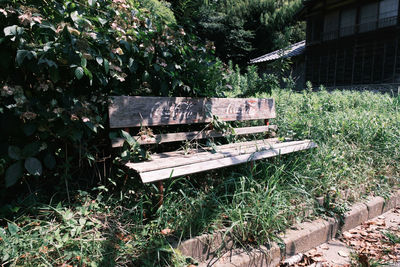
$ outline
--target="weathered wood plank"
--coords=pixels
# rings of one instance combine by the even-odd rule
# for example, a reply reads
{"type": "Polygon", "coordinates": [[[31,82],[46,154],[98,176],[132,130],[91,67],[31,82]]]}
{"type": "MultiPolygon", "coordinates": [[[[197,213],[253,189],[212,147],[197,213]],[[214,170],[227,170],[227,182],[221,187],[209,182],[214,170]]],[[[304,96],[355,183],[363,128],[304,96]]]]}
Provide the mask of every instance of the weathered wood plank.
{"type": "Polygon", "coordinates": [[[307,140],[307,141],[300,144],[296,144],[287,146],[280,148],[273,148],[266,150],[258,152],[231,157],[197,163],[176,167],[140,173],[141,178],[143,183],[153,182],[166,179],[200,172],[245,163],[250,161],[263,159],[294,152],[309,149],[317,146],[311,141],[307,140]]]}
{"type": "MultiPolygon", "coordinates": [[[[241,147],[239,142],[237,147],[230,147],[223,149],[218,149],[216,153],[204,152],[192,154],[177,156],[179,157],[161,158],[154,160],[143,162],[135,163],[131,163],[125,164],[130,168],[135,170],[139,172],[145,172],[167,168],[181,166],[201,162],[213,160],[222,158],[227,157],[237,156],[237,155],[253,153],[259,151],[269,149],[272,147],[277,148],[285,147],[287,144],[285,143],[277,144],[273,142],[266,142],[262,144],[258,143],[251,146],[245,145],[241,147]]],[[[299,141],[298,144],[304,143],[299,141]]]]}
{"type": "Polygon", "coordinates": [[[275,117],[275,105],[273,99],[241,98],[196,98],[174,97],[150,97],[128,96],[116,96],[111,98],[111,103],[109,109],[110,128],[117,128],[147,126],[183,124],[206,123],[212,121],[212,115],[218,116],[221,121],[241,121],[246,120],[269,119],[275,117]]]}
{"type": "MultiPolygon", "coordinates": [[[[192,155],[200,153],[211,153],[209,152],[215,149],[211,147],[199,147],[199,148],[188,151],[181,150],[164,152],[160,153],[152,154],[150,160],[156,160],[161,158],[182,157],[187,157],[188,155],[192,155]]],[[[262,145],[267,144],[265,143],[274,144],[279,142],[279,138],[268,138],[270,139],[256,140],[248,141],[236,143],[231,143],[223,145],[218,145],[217,148],[218,151],[223,151],[227,149],[238,147],[238,146],[243,147],[262,145]]]]}
{"type": "MultiPolygon", "coordinates": [[[[189,140],[193,140],[204,139],[214,137],[220,137],[232,135],[232,132],[222,133],[217,131],[211,130],[205,131],[181,132],[177,133],[157,134],[151,137],[147,136],[134,136],[135,140],[141,145],[148,144],[158,144],[172,142],[189,140]]],[[[258,126],[250,127],[234,128],[235,135],[244,135],[260,133],[267,132],[273,130],[277,130],[277,125],[270,125],[268,126],[258,126]]],[[[114,148],[123,146],[124,140],[123,138],[117,138],[112,140],[112,147],[114,148]]]]}

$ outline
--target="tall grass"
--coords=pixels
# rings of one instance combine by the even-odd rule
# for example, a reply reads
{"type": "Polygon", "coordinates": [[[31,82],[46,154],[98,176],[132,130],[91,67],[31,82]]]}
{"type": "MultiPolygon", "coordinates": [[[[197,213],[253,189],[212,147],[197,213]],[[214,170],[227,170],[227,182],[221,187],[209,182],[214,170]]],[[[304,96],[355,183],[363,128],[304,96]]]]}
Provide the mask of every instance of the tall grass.
{"type": "Polygon", "coordinates": [[[397,185],[399,176],[400,142],[399,135],[400,131],[400,116],[398,99],[391,96],[367,92],[336,91],[332,92],[322,91],[313,93],[305,91],[301,94],[282,91],[277,91],[273,93],[277,102],[278,114],[276,122],[281,128],[281,134],[290,135],[294,138],[309,138],[315,140],[320,146],[312,156],[311,163],[313,167],[303,173],[303,175],[322,178],[313,183],[314,188],[318,188],[317,194],[325,194],[333,187],[343,200],[355,201],[363,195],[373,192],[383,194],[394,185],[397,185]]]}
{"type": "MultiPolygon", "coordinates": [[[[39,222],[41,230],[27,226],[31,219],[24,216],[14,222],[20,228],[0,227],[0,258],[16,265],[28,262],[35,264],[63,263],[63,254],[74,255],[64,262],[73,264],[114,262],[118,265],[132,264],[150,266],[183,265],[189,262],[173,250],[170,244],[189,237],[223,228],[231,232],[239,245],[254,244],[264,244],[273,240],[279,240],[279,233],[295,222],[306,219],[305,209],[316,207],[316,212],[341,214],[348,204],[359,200],[369,195],[385,195],[398,186],[400,177],[400,98],[369,92],[336,91],[298,92],[274,89],[271,93],[277,104],[277,118],[270,123],[279,125],[279,137],[294,139],[313,139],[319,147],[310,151],[300,152],[257,162],[254,168],[247,164],[172,180],[165,183],[164,204],[159,208],[150,198],[157,195],[156,187],[129,188],[118,195],[112,195],[101,201],[101,205],[93,211],[83,214],[81,206],[71,207],[72,216],[63,217],[68,210],[59,207],[52,214],[52,223],[39,222]],[[85,223],[82,234],[66,241],[57,241],[57,228],[71,236],[72,229],[80,227],[80,223],[91,218],[97,219],[93,225],[85,223]],[[33,232],[37,242],[27,248],[25,241],[33,232]],[[326,201],[324,207],[317,207],[315,199],[323,195],[326,201]],[[96,241],[89,241],[89,235],[95,235],[96,241]],[[55,242],[45,241],[48,235],[55,242]]],[[[267,94],[257,93],[257,97],[271,97],[267,94]]]]}

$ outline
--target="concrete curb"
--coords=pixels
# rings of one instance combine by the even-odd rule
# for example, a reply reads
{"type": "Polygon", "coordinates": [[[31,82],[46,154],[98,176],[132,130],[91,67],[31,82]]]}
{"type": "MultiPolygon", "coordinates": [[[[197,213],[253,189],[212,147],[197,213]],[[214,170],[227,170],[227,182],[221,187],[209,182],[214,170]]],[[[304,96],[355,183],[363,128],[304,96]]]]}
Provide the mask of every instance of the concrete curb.
{"type": "Polygon", "coordinates": [[[367,206],[363,203],[355,203],[351,208],[351,209],[344,214],[343,223],[341,227],[341,231],[344,232],[356,227],[369,218],[367,206]]]}
{"type": "Polygon", "coordinates": [[[215,258],[199,264],[199,267],[217,266],[222,267],[237,267],[260,266],[275,266],[279,265],[281,258],[281,249],[277,244],[273,244],[272,247],[268,248],[264,246],[260,246],[259,248],[255,248],[251,250],[237,249],[223,253],[219,258],[215,258]]]}
{"type": "Polygon", "coordinates": [[[196,260],[200,262],[209,260],[213,259],[219,255],[223,251],[227,251],[232,250],[234,244],[234,240],[230,234],[224,230],[220,230],[213,234],[205,234],[185,241],[180,244],[177,248],[183,255],[189,256],[196,260]]]}
{"type": "Polygon", "coordinates": [[[282,238],[284,245],[284,249],[280,249],[277,244],[273,244],[270,249],[263,246],[249,250],[239,249],[233,249],[234,243],[232,237],[221,230],[215,234],[203,235],[199,237],[182,242],[178,247],[182,254],[193,258],[202,263],[198,266],[219,266],[223,267],[234,266],[278,266],[282,259],[292,256],[296,254],[305,252],[330,240],[339,232],[344,232],[356,227],[366,221],[382,214],[400,205],[400,190],[393,194],[386,200],[381,197],[376,197],[370,198],[364,203],[357,203],[353,205],[349,211],[345,213],[341,226],[336,218],[318,219],[312,222],[305,222],[297,225],[292,229],[287,230],[282,238]]]}
{"type": "Polygon", "coordinates": [[[310,250],[310,249],[328,241],[336,235],[339,225],[338,221],[332,218],[327,219],[329,220],[318,219],[312,222],[305,222],[300,224],[295,227],[299,230],[287,230],[283,238],[282,239],[285,245],[285,249],[284,252],[285,256],[292,256],[297,254],[303,252],[310,250]]]}

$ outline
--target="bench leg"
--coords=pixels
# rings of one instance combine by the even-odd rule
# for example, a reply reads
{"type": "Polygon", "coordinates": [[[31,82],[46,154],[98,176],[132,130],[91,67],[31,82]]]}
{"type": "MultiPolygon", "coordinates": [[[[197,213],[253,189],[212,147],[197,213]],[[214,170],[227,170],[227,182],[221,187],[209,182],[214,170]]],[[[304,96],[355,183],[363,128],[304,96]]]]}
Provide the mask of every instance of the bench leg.
{"type": "Polygon", "coordinates": [[[159,198],[158,207],[161,207],[162,203],[163,205],[164,192],[163,181],[158,181],[157,185],[159,193],[159,198]]]}

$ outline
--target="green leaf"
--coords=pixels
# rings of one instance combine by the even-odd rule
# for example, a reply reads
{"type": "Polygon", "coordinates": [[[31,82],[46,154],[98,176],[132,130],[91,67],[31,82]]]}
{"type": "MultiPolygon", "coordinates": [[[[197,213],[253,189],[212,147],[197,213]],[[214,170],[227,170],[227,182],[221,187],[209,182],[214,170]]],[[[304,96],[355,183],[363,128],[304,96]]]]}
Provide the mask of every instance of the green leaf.
{"type": "Polygon", "coordinates": [[[150,75],[148,71],[144,71],[143,75],[142,76],[143,81],[149,81],[150,77],[150,75]]]}
{"type": "Polygon", "coordinates": [[[130,57],[128,66],[131,73],[135,73],[136,72],[138,68],[138,64],[137,64],[132,57],[131,59],[130,57]]]}
{"type": "Polygon", "coordinates": [[[7,223],[8,229],[8,230],[11,236],[14,236],[19,230],[19,228],[15,223],[9,222],[7,223]]]}
{"type": "Polygon", "coordinates": [[[56,164],[56,160],[54,156],[52,155],[54,154],[48,153],[47,153],[43,160],[44,161],[44,165],[49,169],[51,170],[55,168],[56,164]]]}
{"type": "Polygon", "coordinates": [[[103,59],[102,57],[96,57],[96,62],[101,66],[102,65],[104,60],[103,59]]]}
{"type": "Polygon", "coordinates": [[[69,237],[69,233],[65,233],[67,234],[63,235],[62,240],[63,243],[66,243],[68,241],[69,237]]]}
{"type": "Polygon", "coordinates": [[[123,160],[127,158],[129,155],[129,151],[130,150],[126,149],[122,151],[121,156],[123,160]]]}
{"type": "Polygon", "coordinates": [[[110,68],[109,64],[109,61],[106,59],[104,59],[104,66],[106,74],[110,73],[109,72],[109,66],[110,68]]]}
{"type": "MultiPolygon", "coordinates": [[[[22,50],[18,50],[17,53],[16,57],[16,61],[17,65],[21,66],[26,57],[27,58],[30,59],[38,57],[37,56],[37,55],[34,51],[22,50]]],[[[38,64],[42,63],[40,62],[40,60],[38,64]]]]}
{"type": "Polygon", "coordinates": [[[16,63],[20,66],[21,66],[23,62],[29,51],[25,50],[18,50],[17,52],[16,59],[16,63]]]}
{"type": "Polygon", "coordinates": [[[84,69],[87,65],[87,61],[86,58],[82,57],[81,60],[81,65],[84,69]]]}
{"type": "Polygon", "coordinates": [[[69,209],[67,210],[63,213],[62,212],[62,216],[65,221],[69,221],[73,219],[74,215],[74,213],[70,210],[69,209]]]}
{"type": "Polygon", "coordinates": [[[38,175],[38,176],[42,175],[42,170],[43,170],[41,162],[36,158],[32,157],[30,157],[25,160],[25,164],[24,165],[26,169],[30,174],[34,175],[38,175]]]}
{"type": "Polygon", "coordinates": [[[52,24],[48,21],[43,21],[43,22],[39,24],[35,24],[39,26],[39,28],[44,29],[49,29],[53,31],[54,32],[58,31],[57,30],[54,26],[53,24],[52,24]]]}
{"type": "Polygon", "coordinates": [[[144,25],[148,28],[151,28],[152,26],[152,21],[148,18],[146,18],[146,24],[144,25]]]}
{"type": "Polygon", "coordinates": [[[24,29],[20,27],[16,26],[18,25],[13,25],[11,26],[5,27],[3,30],[3,31],[6,37],[7,36],[13,36],[22,34],[24,31],[24,29]]]}
{"type": "Polygon", "coordinates": [[[75,12],[71,12],[70,16],[73,22],[74,22],[76,23],[79,19],[80,21],[80,15],[79,17],[78,11],[73,11],[75,12]]]}
{"type": "Polygon", "coordinates": [[[97,128],[91,121],[88,121],[84,122],[87,127],[91,129],[94,133],[97,133],[97,128]]]}
{"type": "Polygon", "coordinates": [[[10,256],[6,251],[5,254],[3,256],[2,261],[5,262],[10,258],[10,256]]]}
{"type": "Polygon", "coordinates": [[[9,167],[8,168],[5,175],[5,185],[7,188],[12,186],[21,178],[23,174],[22,167],[22,163],[23,162],[19,161],[13,164],[9,167]]]}
{"type": "Polygon", "coordinates": [[[2,239],[6,239],[6,234],[7,234],[5,229],[1,227],[0,228],[0,236],[2,239]]]}
{"type": "Polygon", "coordinates": [[[91,72],[88,68],[84,67],[84,72],[87,77],[91,80],[93,79],[93,76],[91,72]]]}
{"type": "Polygon", "coordinates": [[[105,25],[108,21],[107,20],[102,18],[98,18],[99,22],[103,25],[105,25]]]}
{"type": "Polygon", "coordinates": [[[84,218],[80,218],[79,220],[79,224],[82,226],[84,226],[86,222],[86,219],[84,218]]]}
{"type": "Polygon", "coordinates": [[[122,131],[122,135],[126,141],[127,141],[130,146],[134,146],[136,144],[136,140],[127,132],[122,130],[121,133],[122,131]]]}
{"type": "Polygon", "coordinates": [[[54,61],[44,58],[40,58],[38,62],[38,64],[45,64],[51,68],[51,67],[58,68],[58,66],[54,61]]]}
{"type": "Polygon", "coordinates": [[[88,2],[89,6],[93,7],[96,3],[98,1],[94,0],[88,0],[88,2]]]}
{"type": "Polygon", "coordinates": [[[183,84],[182,81],[175,79],[174,79],[172,83],[172,88],[176,88],[176,86],[181,86],[183,84]]]}
{"type": "Polygon", "coordinates": [[[162,53],[163,57],[172,57],[172,54],[169,52],[166,51],[162,53]]]}
{"type": "Polygon", "coordinates": [[[8,153],[9,157],[15,160],[19,160],[22,159],[22,155],[21,150],[19,147],[13,146],[9,146],[8,149],[8,153]]]}
{"type": "Polygon", "coordinates": [[[82,67],[77,67],[75,70],[75,75],[78,80],[79,80],[83,77],[84,73],[84,71],[82,67]]]}

